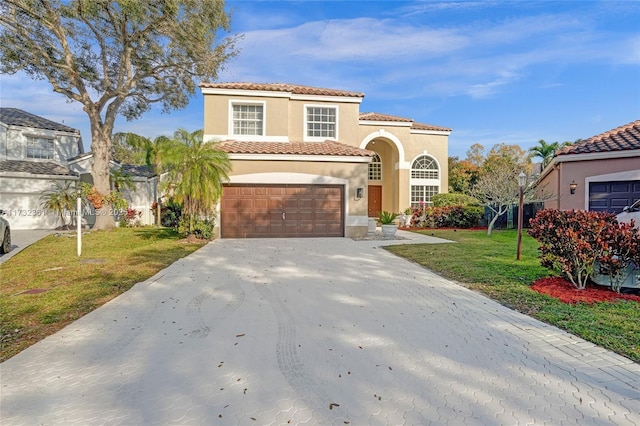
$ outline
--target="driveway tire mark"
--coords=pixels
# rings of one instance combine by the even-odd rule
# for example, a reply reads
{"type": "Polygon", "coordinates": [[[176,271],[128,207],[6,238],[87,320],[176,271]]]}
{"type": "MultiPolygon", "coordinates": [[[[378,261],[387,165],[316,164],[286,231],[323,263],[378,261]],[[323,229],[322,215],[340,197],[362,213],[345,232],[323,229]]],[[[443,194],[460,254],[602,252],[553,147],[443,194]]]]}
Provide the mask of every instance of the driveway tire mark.
{"type": "Polygon", "coordinates": [[[340,413],[336,411],[326,412],[325,408],[332,402],[325,393],[321,384],[316,383],[312,377],[308,376],[305,366],[298,355],[295,323],[290,312],[284,303],[274,295],[267,285],[261,284],[254,284],[255,288],[262,297],[272,308],[277,320],[278,334],[276,345],[276,356],[278,368],[289,384],[296,392],[321,418],[314,417],[314,420],[321,424],[343,424],[345,412],[340,413]]]}
{"type": "Polygon", "coordinates": [[[239,285],[235,284],[219,288],[213,289],[209,289],[190,300],[187,304],[186,308],[186,318],[189,325],[192,330],[188,336],[192,338],[206,338],[213,329],[242,305],[245,299],[245,293],[239,285]],[[223,308],[207,321],[203,320],[202,305],[207,299],[212,299],[219,294],[226,294],[230,295],[229,301],[223,308]]]}

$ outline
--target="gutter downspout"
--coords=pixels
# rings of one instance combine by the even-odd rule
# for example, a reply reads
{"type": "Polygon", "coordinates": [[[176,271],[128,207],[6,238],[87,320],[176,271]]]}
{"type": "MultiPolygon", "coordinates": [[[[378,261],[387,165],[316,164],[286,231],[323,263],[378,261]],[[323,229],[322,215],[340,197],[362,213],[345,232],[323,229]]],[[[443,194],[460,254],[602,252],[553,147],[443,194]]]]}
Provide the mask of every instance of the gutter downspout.
{"type": "Polygon", "coordinates": [[[561,181],[561,166],[560,168],[561,163],[559,162],[557,163],[556,163],[555,167],[557,171],[557,210],[561,209],[561,191],[560,187],[561,181]]]}

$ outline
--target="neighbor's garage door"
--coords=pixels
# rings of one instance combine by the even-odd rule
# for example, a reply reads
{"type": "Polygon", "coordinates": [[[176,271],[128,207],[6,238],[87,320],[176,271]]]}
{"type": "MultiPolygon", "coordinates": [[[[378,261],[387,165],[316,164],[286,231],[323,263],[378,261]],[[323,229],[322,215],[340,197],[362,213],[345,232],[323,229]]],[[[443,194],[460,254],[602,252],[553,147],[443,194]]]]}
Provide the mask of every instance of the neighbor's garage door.
{"type": "Polygon", "coordinates": [[[624,181],[594,182],[590,183],[589,190],[589,210],[596,211],[606,211],[616,213],[620,213],[625,206],[630,206],[636,200],[640,198],[640,180],[634,181],[624,181]]]}
{"type": "Polygon", "coordinates": [[[337,185],[270,185],[232,184],[224,186],[221,204],[221,237],[226,238],[291,237],[344,237],[344,187],[337,185]]]}

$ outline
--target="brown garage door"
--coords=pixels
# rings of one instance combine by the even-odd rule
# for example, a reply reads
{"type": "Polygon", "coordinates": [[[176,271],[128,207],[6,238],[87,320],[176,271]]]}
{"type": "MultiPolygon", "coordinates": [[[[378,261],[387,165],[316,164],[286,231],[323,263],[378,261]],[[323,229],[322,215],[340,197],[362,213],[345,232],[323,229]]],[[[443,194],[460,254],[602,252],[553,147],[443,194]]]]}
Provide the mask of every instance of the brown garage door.
{"type": "Polygon", "coordinates": [[[224,186],[221,204],[221,237],[226,238],[298,237],[344,237],[344,187],[339,185],[273,185],[231,184],[224,186]]]}

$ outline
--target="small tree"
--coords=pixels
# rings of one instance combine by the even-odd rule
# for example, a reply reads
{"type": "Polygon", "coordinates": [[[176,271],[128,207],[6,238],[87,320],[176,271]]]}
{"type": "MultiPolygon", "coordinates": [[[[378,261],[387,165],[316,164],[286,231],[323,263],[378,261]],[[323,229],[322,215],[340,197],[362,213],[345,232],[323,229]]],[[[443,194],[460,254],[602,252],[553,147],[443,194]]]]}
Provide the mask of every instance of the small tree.
{"type": "MultiPolygon", "coordinates": [[[[468,193],[477,199],[495,214],[488,226],[487,234],[491,235],[494,226],[499,217],[506,213],[511,205],[517,204],[519,197],[518,175],[522,172],[528,175],[532,172],[532,166],[529,154],[517,145],[495,144],[490,150],[486,158],[482,158],[485,149],[476,143],[468,153],[468,159],[475,164],[481,161],[479,176],[468,193]]],[[[533,191],[528,184],[524,189],[524,197],[531,202],[533,191]]]]}
{"type": "MultiPolygon", "coordinates": [[[[51,189],[44,192],[40,197],[41,203],[40,205],[43,209],[55,212],[62,225],[63,228],[67,226],[66,216],[75,216],[70,213],[76,210],[78,194],[78,187],[74,184],[68,181],[53,181],[51,189]]],[[[69,224],[73,223],[70,219],[69,224]]],[[[82,201],[84,207],[84,198],[82,201]]]]}
{"type": "Polygon", "coordinates": [[[203,142],[203,129],[190,133],[182,128],[175,132],[173,141],[172,148],[164,154],[169,176],[169,193],[173,195],[176,201],[183,205],[182,212],[185,233],[190,234],[203,227],[200,221],[208,221],[215,211],[215,207],[222,193],[222,184],[229,179],[228,174],[231,170],[231,166],[227,153],[219,149],[216,142],[203,142]]]}
{"type": "Polygon", "coordinates": [[[116,169],[112,169],[110,173],[110,182],[114,190],[120,192],[124,189],[135,190],[135,184],[131,175],[125,172],[118,168],[116,169]]]}
{"type": "MultiPolygon", "coordinates": [[[[499,217],[506,213],[510,206],[518,203],[519,195],[518,176],[522,170],[520,166],[509,161],[504,160],[502,161],[497,161],[489,168],[485,169],[471,191],[471,195],[477,199],[495,214],[488,226],[487,235],[491,235],[495,223],[499,217]]],[[[531,199],[532,190],[528,185],[525,189],[525,195],[527,199],[531,199]]]]}

